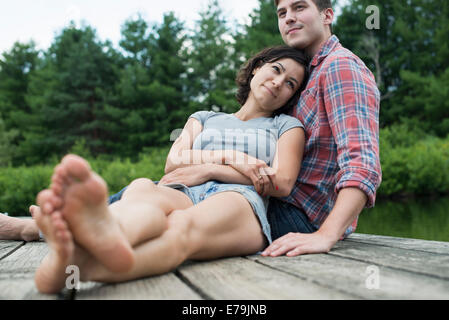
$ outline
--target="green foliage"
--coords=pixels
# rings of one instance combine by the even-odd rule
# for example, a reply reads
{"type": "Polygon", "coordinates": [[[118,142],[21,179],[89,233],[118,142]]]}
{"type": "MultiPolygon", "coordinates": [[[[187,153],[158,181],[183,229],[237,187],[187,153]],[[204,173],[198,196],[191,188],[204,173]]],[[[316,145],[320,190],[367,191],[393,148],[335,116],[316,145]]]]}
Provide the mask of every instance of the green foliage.
{"type": "Polygon", "coordinates": [[[440,139],[412,130],[406,125],[401,125],[381,130],[380,135],[380,149],[383,180],[378,191],[378,196],[405,195],[420,195],[443,194],[449,193],[449,137],[445,139],[440,139]]]}
{"type": "Polygon", "coordinates": [[[235,98],[234,81],[238,67],[232,59],[233,47],[232,41],[229,38],[229,32],[228,23],[217,0],[211,0],[207,8],[204,12],[200,12],[200,19],[196,24],[196,30],[190,38],[192,44],[188,49],[188,67],[187,78],[189,82],[189,95],[191,99],[190,108],[193,111],[213,109],[217,111],[232,112],[236,110],[238,106],[235,98]]]}
{"type": "Polygon", "coordinates": [[[113,96],[111,92],[117,77],[112,58],[103,50],[106,45],[101,43],[97,40],[95,31],[89,27],[77,28],[70,27],[65,29],[56,38],[46,55],[45,64],[31,77],[27,99],[32,111],[29,121],[34,124],[25,136],[25,142],[21,147],[22,152],[42,159],[54,154],[65,154],[77,139],[84,138],[87,146],[93,154],[109,151],[104,147],[111,138],[110,126],[103,124],[111,120],[105,112],[105,106],[113,96]]]}
{"type": "MultiPolygon", "coordinates": [[[[58,163],[59,159],[53,159],[52,163],[48,165],[38,165],[30,167],[0,167],[0,211],[8,212],[11,216],[26,215],[28,212],[28,208],[31,204],[35,204],[35,199],[38,193],[42,190],[49,187],[50,181],[54,166],[58,163]]],[[[130,183],[133,179],[144,177],[149,178],[155,181],[160,179],[164,173],[165,160],[168,153],[169,149],[165,148],[159,148],[155,149],[148,149],[145,153],[140,155],[139,161],[133,162],[129,159],[120,160],[120,159],[88,159],[93,170],[102,176],[107,183],[110,194],[114,194],[130,183]]],[[[74,149],[83,150],[83,142],[79,142],[74,149]]]]}
{"type": "MultiPolygon", "coordinates": [[[[380,120],[383,127],[399,122],[404,117],[416,119],[427,130],[437,123],[434,115],[439,112],[440,119],[447,116],[447,70],[449,66],[449,49],[448,45],[449,33],[449,6],[447,0],[408,0],[406,5],[400,1],[360,0],[351,0],[349,4],[344,7],[334,27],[334,31],[341,41],[343,45],[353,51],[362,58],[375,75],[382,96],[380,120]],[[365,11],[369,5],[376,5],[380,10],[380,29],[368,30],[364,24],[369,15],[365,11]],[[426,104],[433,107],[425,108],[426,104]]],[[[446,122],[434,130],[441,138],[449,133],[446,122]]]]}
{"type": "Polygon", "coordinates": [[[0,163],[10,163],[14,164],[21,163],[19,145],[24,140],[30,124],[24,121],[31,110],[26,100],[26,95],[29,88],[30,80],[37,66],[40,62],[34,42],[23,44],[16,42],[9,52],[3,52],[3,56],[0,60],[0,114],[3,121],[0,132],[2,136],[1,151],[7,153],[1,155],[3,160],[0,163]]]}
{"type": "Polygon", "coordinates": [[[69,151],[69,153],[78,155],[84,158],[92,158],[91,152],[90,151],[87,146],[86,141],[84,138],[78,139],[69,151]]]}
{"type": "Polygon", "coordinates": [[[29,206],[35,203],[35,199],[39,191],[49,187],[53,166],[34,166],[32,167],[21,167],[11,168],[13,167],[0,168],[0,211],[8,212],[11,216],[20,215],[27,215],[29,206]]]}
{"type": "Polygon", "coordinates": [[[18,135],[18,131],[13,129],[9,131],[6,130],[3,119],[0,116],[0,167],[9,165],[11,164],[11,160],[14,154],[15,150],[12,144],[13,139],[18,135]]]}
{"type": "Polygon", "coordinates": [[[449,66],[444,72],[437,76],[423,76],[416,72],[406,71],[401,71],[401,76],[404,82],[404,88],[407,92],[407,96],[403,98],[404,104],[403,111],[405,111],[408,119],[412,118],[417,120],[423,130],[438,136],[443,137],[449,134],[449,66]]]}
{"type": "MultiPolygon", "coordinates": [[[[235,92],[234,79],[239,68],[249,57],[263,48],[281,43],[273,0],[261,0],[251,14],[248,25],[232,24],[222,11],[219,0],[210,0],[191,31],[172,13],[165,13],[161,24],[150,24],[139,14],[125,21],[121,30],[120,50],[115,49],[109,41],[99,42],[95,30],[88,26],[77,27],[73,25],[62,30],[55,38],[50,48],[44,52],[37,51],[33,42],[25,44],[17,43],[0,57],[0,155],[1,203],[19,212],[34,199],[36,193],[47,185],[51,169],[66,152],[73,152],[92,160],[92,165],[105,176],[112,190],[117,191],[131,180],[141,176],[160,179],[165,158],[152,154],[151,159],[141,155],[147,150],[169,146],[172,130],[182,128],[189,115],[198,110],[217,110],[234,113],[239,107],[234,97],[235,92]],[[19,186],[19,181],[34,179],[31,185],[19,186]],[[16,196],[4,191],[7,187],[21,194],[16,196]],[[25,165],[34,166],[28,171],[25,165]],[[38,175],[32,177],[34,169],[38,175]]],[[[376,0],[352,0],[344,7],[333,28],[343,45],[358,54],[374,73],[382,95],[380,119],[381,130],[380,141],[383,181],[378,195],[448,193],[447,145],[449,130],[449,8],[447,0],[407,0],[407,4],[376,0]],[[369,4],[380,7],[380,30],[367,30],[364,23],[368,15],[365,10],[369,4]]]]}
{"type": "Polygon", "coordinates": [[[242,32],[236,37],[237,41],[236,46],[236,53],[240,55],[241,62],[245,61],[250,57],[266,47],[284,44],[278,29],[278,24],[276,12],[276,8],[273,0],[259,0],[259,6],[250,14],[251,20],[250,24],[244,27],[244,32],[242,32]]]}

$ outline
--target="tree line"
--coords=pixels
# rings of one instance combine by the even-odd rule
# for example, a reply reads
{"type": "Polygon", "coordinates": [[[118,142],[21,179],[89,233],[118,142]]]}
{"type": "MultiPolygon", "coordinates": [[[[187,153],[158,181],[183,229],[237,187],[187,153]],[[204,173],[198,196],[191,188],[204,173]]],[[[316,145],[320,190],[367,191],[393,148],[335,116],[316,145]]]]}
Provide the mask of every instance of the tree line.
{"type": "MultiPolygon", "coordinates": [[[[165,13],[161,23],[151,24],[138,15],[123,22],[118,49],[109,41],[100,41],[94,29],[88,25],[77,26],[73,23],[60,32],[47,50],[37,50],[34,43],[16,43],[0,57],[0,166],[34,165],[47,162],[51,157],[59,157],[73,149],[84,150],[95,157],[107,155],[114,157],[137,159],[139,154],[149,148],[169,145],[172,131],[182,127],[190,114],[199,110],[236,111],[239,107],[235,99],[235,76],[244,61],[262,48],[283,43],[278,31],[273,0],[259,0],[259,5],[250,15],[250,23],[241,26],[224,14],[218,0],[211,0],[191,30],[171,12],[165,13]]],[[[344,6],[333,27],[342,44],[360,56],[375,75],[382,96],[380,119],[381,128],[385,129],[400,126],[413,133],[443,138],[449,134],[449,10],[447,0],[408,0],[389,2],[377,0],[352,0],[344,6]],[[369,4],[380,7],[380,29],[368,30],[364,24],[368,16],[365,9],[369,4]]]]}

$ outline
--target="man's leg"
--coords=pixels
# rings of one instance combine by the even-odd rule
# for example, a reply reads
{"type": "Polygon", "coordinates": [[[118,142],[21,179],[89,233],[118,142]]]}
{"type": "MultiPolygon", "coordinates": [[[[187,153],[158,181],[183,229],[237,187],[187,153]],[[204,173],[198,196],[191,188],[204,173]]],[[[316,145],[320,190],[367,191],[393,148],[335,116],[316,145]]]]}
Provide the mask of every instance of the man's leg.
{"type": "Polygon", "coordinates": [[[312,233],[317,230],[310,222],[305,214],[298,208],[286,202],[276,198],[271,198],[269,202],[267,218],[271,227],[271,233],[273,241],[291,232],[308,233],[312,233]]]}

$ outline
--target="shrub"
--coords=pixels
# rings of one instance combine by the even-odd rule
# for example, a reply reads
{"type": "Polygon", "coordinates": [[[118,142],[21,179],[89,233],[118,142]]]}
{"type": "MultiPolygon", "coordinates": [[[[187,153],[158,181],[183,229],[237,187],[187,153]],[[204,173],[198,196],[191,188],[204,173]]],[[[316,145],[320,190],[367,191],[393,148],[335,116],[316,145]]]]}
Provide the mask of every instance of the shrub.
{"type": "Polygon", "coordinates": [[[382,182],[377,194],[387,196],[400,194],[405,195],[426,195],[440,193],[449,193],[449,138],[443,139],[437,138],[412,131],[403,125],[382,129],[380,135],[380,157],[383,175],[382,182]]]}
{"type": "MultiPolygon", "coordinates": [[[[17,216],[28,215],[28,207],[35,203],[35,199],[38,193],[42,190],[49,187],[52,173],[57,161],[54,164],[29,167],[8,167],[0,168],[0,212],[7,212],[12,216],[17,216]]],[[[92,169],[103,177],[107,183],[110,194],[116,193],[135,179],[141,177],[146,177],[154,180],[158,180],[163,176],[166,156],[168,152],[168,148],[146,149],[146,153],[139,156],[139,161],[134,163],[127,159],[124,160],[118,159],[111,161],[104,159],[88,159],[92,169]]]]}

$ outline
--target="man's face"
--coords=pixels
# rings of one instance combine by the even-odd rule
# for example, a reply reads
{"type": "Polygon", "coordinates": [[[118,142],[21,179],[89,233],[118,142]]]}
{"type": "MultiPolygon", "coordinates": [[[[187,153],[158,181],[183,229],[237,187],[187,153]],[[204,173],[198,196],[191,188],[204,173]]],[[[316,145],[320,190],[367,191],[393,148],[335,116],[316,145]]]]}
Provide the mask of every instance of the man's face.
{"type": "Polygon", "coordinates": [[[304,50],[310,54],[314,55],[318,50],[321,45],[328,37],[330,33],[326,24],[329,18],[324,12],[326,11],[320,12],[315,4],[312,0],[280,0],[277,7],[278,24],[281,35],[285,43],[290,46],[295,48],[304,50]]]}

